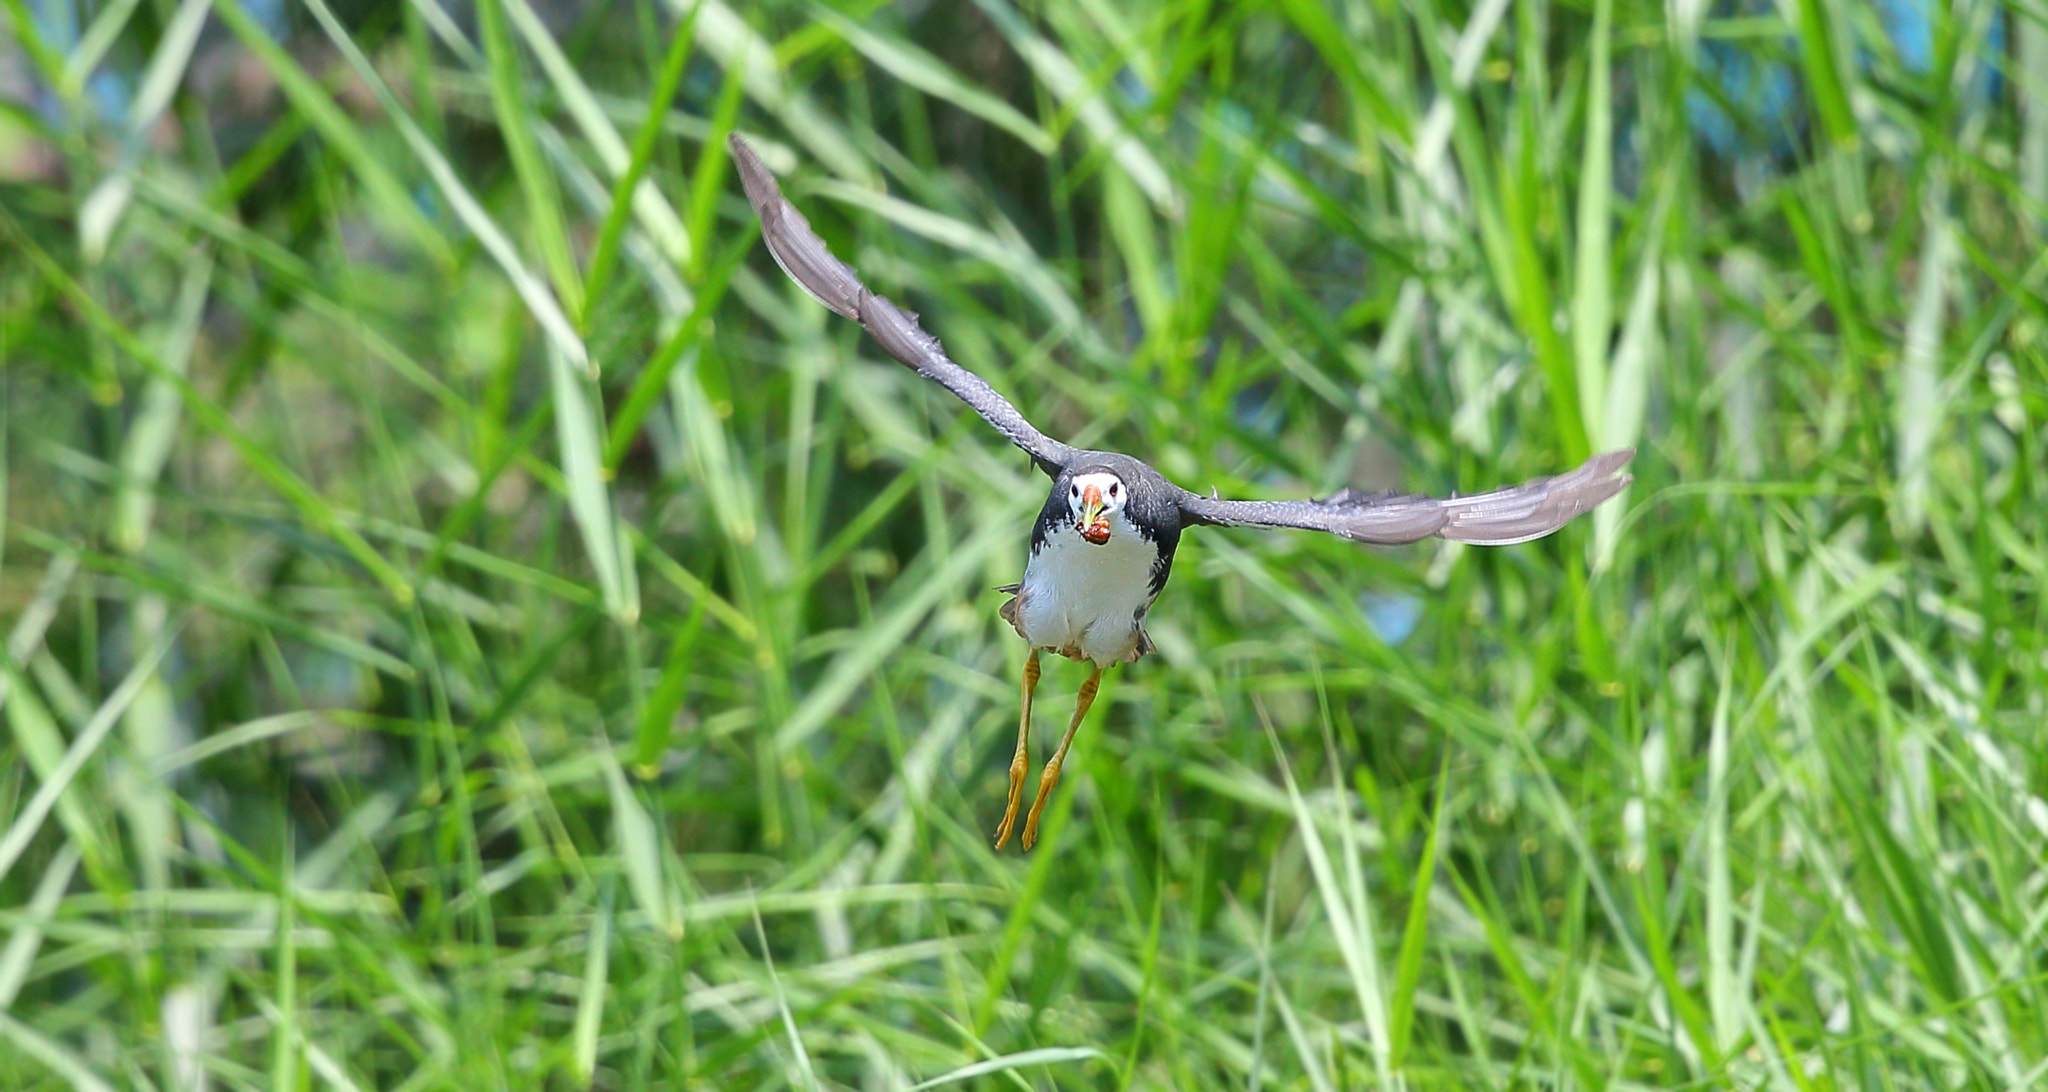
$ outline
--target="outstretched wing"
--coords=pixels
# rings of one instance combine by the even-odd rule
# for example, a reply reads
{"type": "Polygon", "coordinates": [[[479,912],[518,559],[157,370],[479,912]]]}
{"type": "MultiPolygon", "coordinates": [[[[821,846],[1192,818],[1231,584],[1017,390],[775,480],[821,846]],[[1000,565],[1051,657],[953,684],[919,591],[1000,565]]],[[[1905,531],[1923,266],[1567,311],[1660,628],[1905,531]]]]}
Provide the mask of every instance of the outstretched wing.
{"type": "Polygon", "coordinates": [[[1328,532],[1355,540],[1386,545],[1411,543],[1431,536],[1483,545],[1509,545],[1544,537],[1622,490],[1633,478],[1621,470],[1633,458],[1633,448],[1598,454],[1573,471],[1479,494],[1438,498],[1417,495],[1363,494],[1348,490],[1323,500],[1283,501],[1242,501],[1211,498],[1183,490],[1178,499],[1183,523],[1306,529],[1328,532]]]}
{"type": "Polygon", "coordinates": [[[729,137],[729,146],[748,198],[762,224],[764,240],[783,271],[806,292],[837,314],[859,322],[889,355],[952,392],[1026,453],[1049,475],[1056,476],[1074,457],[1075,449],[1045,436],[985,381],[947,357],[938,340],[921,329],[914,315],[868,289],[852,268],[833,256],[799,211],[781,194],[775,177],[751,146],[736,132],[729,137]]]}

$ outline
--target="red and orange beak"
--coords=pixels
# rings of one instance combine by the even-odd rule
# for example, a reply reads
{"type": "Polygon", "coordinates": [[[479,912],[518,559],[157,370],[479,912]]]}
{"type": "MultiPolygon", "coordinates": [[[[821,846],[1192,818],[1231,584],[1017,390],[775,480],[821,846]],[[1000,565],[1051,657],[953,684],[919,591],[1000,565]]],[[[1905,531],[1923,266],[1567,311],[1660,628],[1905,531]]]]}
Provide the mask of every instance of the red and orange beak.
{"type": "Polygon", "coordinates": [[[1084,539],[1094,545],[1106,544],[1110,536],[1110,523],[1103,513],[1104,505],[1099,487],[1089,485],[1084,488],[1081,515],[1076,528],[1084,539]]]}

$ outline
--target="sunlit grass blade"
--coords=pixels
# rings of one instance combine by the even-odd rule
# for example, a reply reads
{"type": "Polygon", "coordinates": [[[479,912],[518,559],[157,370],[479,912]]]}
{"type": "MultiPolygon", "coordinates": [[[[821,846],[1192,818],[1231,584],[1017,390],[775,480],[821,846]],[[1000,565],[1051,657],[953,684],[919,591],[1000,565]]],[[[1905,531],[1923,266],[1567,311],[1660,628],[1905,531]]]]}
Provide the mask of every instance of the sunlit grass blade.
{"type": "Polygon", "coordinates": [[[933,558],[919,569],[926,569],[868,630],[864,640],[837,656],[790,717],[776,730],[776,746],[785,750],[799,745],[834,716],[862,682],[877,669],[944,598],[958,594],[964,581],[979,570],[998,549],[1014,544],[1015,532],[1000,525],[990,525],[966,541],[955,545],[944,560],[933,558]]]}
{"type": "Polygon", "coordinates": [[[638,618],[639,606],[636,588],[627,571],[633,566],[630,540],[620,532],[604,478],[597,405],[590,396],[586,380],[561,353],[548,353],[551,392],[556,408],[554,416],[569,506],[585,545],[587,555],[596,573],[607,611],[622,623],[631,624],[638,618]]]}
{"type": "Polygon", "coordinates": [[[1955,247],[1948,211],[1946,175],[1938,174],[1930,181],[1922,204],[1924,231],[1912,309],[1906,323],[1892,417],[1897,431],[1894,465],[1898,483],[1893,522],[1902,534],[1911,535],[1923,529],[1931,499],[1931,462],[1935,457],[1935,442],[1946,416],[1938,369],[1955,247]]]}
{"type": "Polygon", "coordinates": [[[571,252],[566,219],[553,176],[546,169],[533,133],[530,100],[521,70],[520,57],[508,31],[505,9],[517,0],[480,0],[477,9],[479,29],[488,62],[494,112],[525,201],[529,233],[563,306],[574,315],[584,314],[583,286],[571,252]]]}
{"type": "Polygon", "coordinates": [[[18,860],[60,796],[67,792],[87,761],[93,757],[141,691],[151,681],[163,657],[167,655],[183,627],[182,622],[165,627],[151,647],[139,657],[123,679],[94,712],[91,720],[82,726],[59,761],[9,823],[4,835],[0,835],[0,880],[4,878],[18,860]]]}
{"type": "Polygon", "coordinates": [[[1447,752],[1445,764],[1439,769],[1436,792],[1429,822],[1429,831],[1418,860],[1397,960],[1394,986],[1389,1002],[1389,1068],[1399,1073],[1406,1062],[1414,1027],[1416,993],[1420,985],[1428,937],[1430,897],[1434,890],[1438,855],[1446,823],[1445,801],[1448,793],[1449,773],[1447,752]]]}
{"type": "MultiPolygon", "coordinates": [[[[131,423],[120,455],[121,485],[115,500],[113,536],[116,547],[131,554],[139,551],[147,540],[159,478],[177,440],[181,407],[176,387],[164,379],[151,379],[143,390],[141,408],[131,423]]],[[[181,284],[172,325],[164,332],[164,367],[181,376],[185,374],[194,342],[198,335],[202,311],[210,293],[214,271],[213,252],[204,249],[194,256],[181,284]]]]}
{"type": "Polygon", "coordinates": [[[663,859],[662,840],[655,824],[636,796],[607,744],[600,754],[613,820],[619,863],[635,900],[650,926],[672,939],[682,937],[684,917],[672,903],[671,889],[663,859]]]}
{"type": "MultiPolygon", "coordinates": [[[[558,351],[584,372],[596,368],[579,336],[548,289],[527,270],[512,244],[473,195],[446,158],[411,119],[370,62],[322,0],[307,0],[308,8],[359,77],[372,90],[407,144],[449,201],[458,219],[472,232],[515,287],[541,329],[558,351]]],[[[231,4],[238,0],[219,0],[231,4]]]]}
{"type": "Polygon", "coordinates": [[[1149,149],[1127,129],[1103,98],[1103,88],[1085,75],[1057,44],[1036,33],[1006,0],[976,0],[977,6],[991,19],[1038,77],[1092,141],[1102,147],[1163,215],[1177,215],[1182,205],[1171,180],[1149,149]]]}
{"type": "Polygon", "coordinates": [[[1104,1057],[1100,1051],[1090,1048],[1048,1047],[1014,1053],[970,1064],[918,1083],[910,1088],[909,1092],[918,1092],[971,1080],[975,1078],[1000,1073],[1012,1073],[1025,1068],[1058,1065],[1062,1063],[1085,1061],[1104,1057]]]}
{"type": "MultiPolygon", "coordinates": [[[[210,0],[183,0],[167,25],[143,77],[128,117],[128,149],[124,150],[113,173],[101,181],[81,202],[79,217],[81,250],[88,264],[96,264],[105,256],[107,247],[132,195],[132,172],[138,147],[146,138],[185,75],[211,5],[210,0]]],[[[68,74],[82,86],[85,77],[96,65],[96,52],[109,46],[135,5],[115,3],[104,9],[73,59],[68,74]],[[107,36],[95,43],[92,35],[107,28],[107,36]]]]}
{"type": "Polygon", "coordinates": [[[758,905],[753,910],[753,924],[769,981],[773,1003],[790,1047],[793,1060],[793,1083],[812,1092],[819,1092],[820,1087],[807,1049],[798,1028],[774,964],[758,905]]]}
{"type": "MultiPolygon", "coordinates": [[[[687,210],[687,224],[693,238],[709,240],[713,236],[718,217],[718,206],[725,188],[729,155],[727,138],[736,130],[746,88],[744,67],[727,68],[691,178],[687,210]]],[[[710,260],[710,247],[706,245],[692,249],[688,268],[694,284],[718,280],[715,264],[710,260]]]]}
{"type": "Polygon", "coordinates": [[[708,493],[713,513],[726,539],[739,546],[751,545],[758,532],[758,514],[751,485],[738,463],[722,417],[700,375],[707,355],[694,346],[683,349],[681,362],[669,373],[668,393],[675,420],[692,474],[708,493]]]}
{"type": "MultiPolygon", "coordinates": [[[[1603,451],[1637,446],[1641,439],[1655,374],[1665,348],[1659,325],[1663,298],[1664,254],[1661,242],[1676,176],[1667,172],[1651,215],[1635,286],[1605,380],[1605,396],[1601,422],[1593,430],[1603,451]]],[[[1594,567],[1602,571],[1610,566],[1619,547],[1620,525],[1631,494],[1626,490],[1613,502],[1602,506],[1594,514],[1594,567]]]]}
{"type": "Polygon", "coordinates": [[[8,1012],[33,966],[40,946],[60,900],[64,896],[82,856],[81,844],[73,839],[59,848],[46,865],[32,896],[21,909],[23,920],[11,930],[4,949],[0,949],[0,1013],[8,1012]]]}
{"type": "Polygon", "coordinates": [[[372,574],[400,604],[411,602],[413,591],[403,575],[342,521],[324,499],[245,431],[235,425],[226,411],[173,369],[156,358],[154,352],[103,308],[47,254],[18,230],[11,221],[0,218],[0,233],[16,241],[50,284],[71,301],[91,323],[151,374],[152,378],[169,383],[195,418],[210,431],[226,439],[254,472],[288,500],[312,529],[334,539],[372,574]]]}
{"type": "MultiPolygon", "coordinates": [[[[1343,963],[1350,976],[1353,998],[1363,1017],[1375,1068],[1382,1086],[1391,1084],[1386,1001],[1370,904],[1355,899],[1359,892],[1355,883],[1349,896],[1338,878],[1315,821],[1296,784],[1279,737],[1271,721],[1261,716],[1263,726],[1282,776],[1317,893],[1343,963]]],[[[1347,833],[1343,835],[1347,868],[1354,867],[1355,851],[1347,833]]]]}
{"type": "MultiPolygon", "coordinates": [[[[454,253],[441,233],[430,224],[388,165],[372,149],[361,130],[331,101],[326,91],[284,50],[277,45],[238,0],[214,0],[213,9],[241,43],[270,72],[293,106],[357,173],[374,207],[442,269],[453,267],[454,253]]],[[[316,14],[325,10],[322,6],[314,8],[316,14]]]]}
{"type": "Polygon", "coordinates": [[[1603,449],[1613,442],[1599,433],[1603,413],[1613,315],[1612,268],[1613,140],[1611,50],[1613,0],[1596,0],[1587,61],[1586,119],[1578,187],[1571,311],[1571,330],[1578,400],[1587,434],[1597,436],[1603,449]]]}
{"type": "Polygon", "coordinates": [[[695,663],[693,654],[702,631],[708,605],[707,598],[698,597],[681,628],[670,636],[670,646],[655,688],[643,707],[634,745],[633,770],[645,779],[659,774],[659,759],[670,743],[675,718],[687,694],[688,676],[695,663]]]}
{"type": "Polygon", "coordinates": [[[594,915],[587,941],[586,963],[571,1040],[578,1082],[590,1082],[595,1071],[598,1055],[599,1036],[605,1011],[610,953],[610,901],[608,897],[594,915]]]}
{"type": "Polygon", "coordinates": [[[1738,976],[1733,941],[1735,898],[1729,860],[1730,820],[1728,801],[1730,769],[1730,722],[1732,715],[1727,656],[1721,658],[1722,672],[1713,709],[1708,746],[1704,861],[1705,945],[1703,965],[1707,1011],[1714,1025],[1713,1052],[1723,1056],[1734,1049],[1751,1022],[1737,991],[1738,976]]]}
{"type": "Polygon", "coordinates": [[[270,1082],[272,1088],[293,1088],[299,1086],[301,1029],[297,972],[297,895],[294,878],[293,848],[288,841],[281,849],[278,873],[278,913],[275,920],[273,965],[276,971],[269,1015],[272,1043],[270,1082]]]}
{"type": "Polygon", "coordinates": [[[95,13],[91,23],[79,37],[63,66],[63,78],[58,86],[67,98],[76,98],[83,93],[87,79],[100,65],[122,34],[139,4],[139,0],[115,0],[95,13]]]}
{"type": "Polygon", "coordinates": [[[865,180],[874,176],[873,167],[835,121],[805,91],[790,88],[771,43],[760,36],[723,0],[666,0],[678,19],[694,12],[698,43],[725,68],[742,72],[748,97],[778,118],[794,137],[804,144],[806,152],[840,177],[865,180]]]}
{"type": "MultiPolygon", "coordinates": [[[[626,169],[617,176],[604,220],[599,227],[586,270],[583,295],[588,302],[581,327],[588,335],[597,306],[605,295],[633,207],[631,199],[646,174],[662,134],[662,122],[686,70],[694,28],[694,9],[676,28],[647,102],[646,114],[633,140],[626,169]]],[[[698,261],[698,248],[690,248],[690,258],[698,261]]]]}
{"type": "Polygon", "coordinates": [[[899,80],[1006,131],[1041,155],[1051,153],[1054,143],[1049,133],[998,97],[982,90],[916,44],[872,31],[821,3],[807,2],[805,10],[871,61],[899,80]]]}
{"type": "MultiPolygon", "coordinates": [[[[512,22],[539,61],[551,85],[606,170],[616,180],[629,172],[632,154],[576,70],[526,0],[501,0],[512,22]]],[[[694,242],[684,232],[682,222],[659,188],[643,178],[631,188],[631,204],[637,221],[671,262],[688,263],[694,242]]],[[[691,28],[694,13],[684,13],[683,32],[691,28]]]]}
{"type": "Polygon", "coordinates": [[[113,1092],[114,1086],[104,1080],[76,1053],[57,1041],[16,1020],[4,1012],[0,1012],[0,1039],[10,1044],[21,1058],[32,1060],[60,1076],[69,1087],[84,1092],[113,1092]]]}

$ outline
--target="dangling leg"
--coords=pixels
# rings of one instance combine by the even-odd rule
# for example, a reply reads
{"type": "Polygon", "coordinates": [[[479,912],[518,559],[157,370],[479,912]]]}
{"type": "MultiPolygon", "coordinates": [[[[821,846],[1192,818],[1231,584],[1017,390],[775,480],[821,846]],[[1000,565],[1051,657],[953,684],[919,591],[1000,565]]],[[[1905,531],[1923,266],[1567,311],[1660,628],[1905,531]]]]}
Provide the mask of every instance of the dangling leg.
{"type": "Polygon", "coordinates": [[[1076,732],[1094,700],[1104,668],[1097,665],[1079,690],[1076,709],[1071,722],[1054,754],[1042,772],[1034,802],[1028,814],[1021,845],[1028,852],[1036,841],[1042,810],[1051,793],[1059,781],[1064,760],[1076,732]]]}
{"type": "Polygon", "coordinates": [[[1028,654],[1023,674],[1022,691],[1022,709],[1016,748],[1009,770],[1009,786],[1005,812],[995,836],[995,849],[1002,849],[1013,830],[1020,803],[1029,754],[1028,744],[1034,691],[1040,676],[1039,654],[1037,649],[1032,649],[1028,654]]]}

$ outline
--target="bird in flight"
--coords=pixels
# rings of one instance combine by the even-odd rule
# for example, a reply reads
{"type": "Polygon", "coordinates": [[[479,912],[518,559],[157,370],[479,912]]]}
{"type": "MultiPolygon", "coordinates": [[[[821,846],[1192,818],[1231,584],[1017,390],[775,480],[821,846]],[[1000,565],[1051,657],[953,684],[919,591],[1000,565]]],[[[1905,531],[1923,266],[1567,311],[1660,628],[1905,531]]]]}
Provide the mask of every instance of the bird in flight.
{"type": "Polygon", "coordinates": [[[1001,850],[1014,830],[1028,766],[1032,703],[1044,650],[1093,666],[1079,693],[1070,724],[1040,776],[1020,841],[1027,852],[1037,840],[1040,820],[1077,730],[1092,703],[1105,668],[1152,652],[1144,627],[1147,613],[1166,582],[1182,529],[1191,526],[1239,526],[1323,531],[1365,543],[1395,545],[1435,537],[1481,545],[1509,545],[1541,538],[1616,494],[1632,480],[1624,471],[1634,449],[1599,453],[1573,471],[1479,494],[1444,498],[1347,490],[1320,500],[1267,501],[1219,499],[1180,488],[1140,459],[1118,453],[1079,449],[1047,437],[981,378],[948,358],[937,339],[920,328],[916,316],[868,289],[852,268],[833,256],[802,214],[782,195],[774,174],[737,132],[728,139],[732,156],[771,255],[796,284],[831,311],[859,323],[890,356],[959,397],[1052,478],[1052,488],[1033,528],[1023,580],[999,589],[1012,595],[999,612],[1029,646],[1022,677],[1022,708],[1003,817],[993,839],[1001,850]]]}

